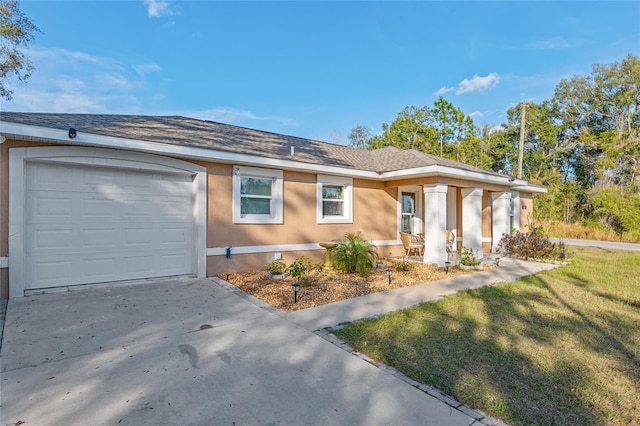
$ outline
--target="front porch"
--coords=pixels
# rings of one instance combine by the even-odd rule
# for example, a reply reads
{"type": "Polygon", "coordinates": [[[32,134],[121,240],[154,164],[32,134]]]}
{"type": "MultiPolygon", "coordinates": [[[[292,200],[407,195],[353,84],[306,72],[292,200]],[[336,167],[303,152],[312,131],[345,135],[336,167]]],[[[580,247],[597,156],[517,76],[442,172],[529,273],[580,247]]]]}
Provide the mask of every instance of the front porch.
{"type": "Polygon", "coordinates": [[[398,231],[421,236],[424,242],[424,249],[419,257],[414,250],[411,256],[404,256],[409,260],[432,264],[442,267],[459,263],[459,253],[463,248],[471,250],[480,261],[495,252],[503,234],[509,234],[512,229],[519,230],[521,226],[520,210],[528,208],[522,202],[519,192],[503,186],[492,184],[471,187],[462,185],[459,181],[457,185],[441,183],[398,186],[398,231]],[[452,245],[447,247],[447,233],[452,233],[455,237],[452,245]]]}

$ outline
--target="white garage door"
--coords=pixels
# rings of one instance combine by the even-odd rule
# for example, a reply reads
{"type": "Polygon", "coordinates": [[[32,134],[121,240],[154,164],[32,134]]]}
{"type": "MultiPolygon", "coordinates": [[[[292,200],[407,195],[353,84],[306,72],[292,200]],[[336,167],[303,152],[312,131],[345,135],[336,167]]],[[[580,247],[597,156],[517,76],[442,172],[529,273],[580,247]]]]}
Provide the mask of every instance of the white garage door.
{"type": "Polygon", "coordinates": [[[38,289],[62,286],[189,274],[194,273],[194,200],[191,175],[108,167],[34,162],[26,166],[25,233],[25,289],[38,289]]]}

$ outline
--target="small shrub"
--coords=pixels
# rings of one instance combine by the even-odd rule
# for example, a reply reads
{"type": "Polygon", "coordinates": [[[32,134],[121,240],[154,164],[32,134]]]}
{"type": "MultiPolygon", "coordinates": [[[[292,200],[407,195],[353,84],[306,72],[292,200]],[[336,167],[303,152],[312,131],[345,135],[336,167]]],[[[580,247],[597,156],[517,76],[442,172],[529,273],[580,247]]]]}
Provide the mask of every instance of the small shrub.
{"type": "Polygon", "coordinates": [[[410,270],[412,265],[408,262],[404,260],[400,261],[402,262],[397,263],[395,268],[396,270],[401,272],[405,272],[410,270]]]}
{"type": "Polygon", "coordinates": [[[266,264],[266,269],[269,274],[274,275],[281,275],[286,273],[287,271],[287,267],[286,263],[282,260],[274,260],[266,264]]]}
{"type": "Polygon", "coordinates": [[[564,260],[568,257],[566,247],[563,242],[556,243],[552,243],[548,237],[544,235],[541,227],[532,227],[530,233],[522,233],[518,231],[511,235],[503,235],[499,243],[498,248],[501,253],[508,256],[514,256],[524,258],[525,260],[531,258],[545,260],[564,260]]]}
{"type": "Polygon", "coordinates": [[[320,265],[315,263],[309,258],[305,256],[302,256],[291,263],[288,268],[291,277],[296,278],[299,283],[304,286],[312,285],[312,279],[307,275],[311,272],[316,270],[320,270],[320,265]]]}
{"type": "Polygon", "coordinates": [[[463,247],[460,253],[460,264],[467,266],[477,266],[481,264],[481,260],[479,260],[473,250],[469,248],[463,247]]]}
{"type": "Polygon", "coordinates": [[[361,234],[350,233],[345,235],[345,240],[340,242],[332,251],[333,263],[337,268],[349,273],[358,273],[362,276],[367,275],[373,267],[378,256],[375,246],[364,240],[361,234]]]}

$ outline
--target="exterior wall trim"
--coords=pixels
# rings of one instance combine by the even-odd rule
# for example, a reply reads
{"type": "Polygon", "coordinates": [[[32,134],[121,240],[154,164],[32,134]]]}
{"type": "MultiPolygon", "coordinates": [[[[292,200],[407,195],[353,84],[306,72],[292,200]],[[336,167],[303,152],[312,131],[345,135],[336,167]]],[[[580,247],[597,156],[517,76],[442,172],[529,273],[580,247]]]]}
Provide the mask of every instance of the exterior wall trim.
{"type": "MultiPolygon", "coordinates": [[[[258,253],[281,252],[303,251],[320,250],[326,250],[318,244],[320,243],[309,243],[305,244],[293,244],[271,245],[241,246],[235,247],[231,247],[231,255],[238,254],[253,254],[258,253]]],[[[225,255],[227,247],[208,247],[206,251],[207,256],[214,256],[225,255]]],[[[399,240],[375,240],[370,242],[375,246],[383,246],[398,245],[402,242],[399,240]]]]}

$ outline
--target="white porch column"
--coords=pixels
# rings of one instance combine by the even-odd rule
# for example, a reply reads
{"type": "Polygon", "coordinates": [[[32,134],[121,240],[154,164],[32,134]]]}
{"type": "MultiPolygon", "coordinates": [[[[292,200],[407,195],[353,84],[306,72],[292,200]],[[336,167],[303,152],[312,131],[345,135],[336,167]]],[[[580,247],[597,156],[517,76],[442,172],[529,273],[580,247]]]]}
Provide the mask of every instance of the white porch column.
{"type": "Polygon", "coordinates": [[[516,231],[520,231],[520,209],[521,211],[520,202],[520,195],[519,191],[511,191],[511,197],[513,201],[513,211],[510,213],[513,214],[513,221],[512,226],[516,231]]]}
{"type": "Polygon", "coordinates": [[[503,234],[509,235],[510,233],[511,194],[508,192],[492,192],[492,252],[497,252],[498,248],[498,245],[503,234]]]}
{"type": "Polygon", "coordinates": [[[467,189],[462,189],[462,221],[463,247],[472,249],[478,259],[482,259],[483,255],[482,248],[482,198],[483,192],[482,188],[471,188],[467,189]]]}
{"type": "Polygon", "coordinates": [[[423,186],[424,195],[425,241],[424,262],[427,263],[435,264],[439,267],[444,267],[447,260],[445,237],[447,217],[447,184],[436,184],[423,186]]]}

